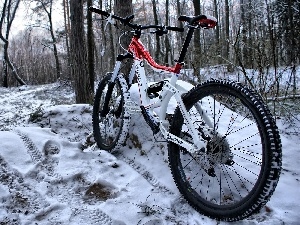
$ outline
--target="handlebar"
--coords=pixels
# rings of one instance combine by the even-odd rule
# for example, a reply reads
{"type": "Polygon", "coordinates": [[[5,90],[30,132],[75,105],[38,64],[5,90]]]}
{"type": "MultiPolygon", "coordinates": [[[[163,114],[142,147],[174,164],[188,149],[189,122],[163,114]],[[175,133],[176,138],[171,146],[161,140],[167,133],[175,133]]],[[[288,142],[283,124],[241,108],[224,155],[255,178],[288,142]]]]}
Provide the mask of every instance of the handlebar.
{"type": "Polygon", "coordinates": [[[105,11],[92,7],[89,7],[89,11],[102,15],[108,17],[109,15],[109,13],[105,11]]]}
{"type": "MultiPolygon", "coordinates": [[[[114,15],[112,15],[111,14],[112,18],[119,20],[125,25],[127,25],[131,27],[131,25],[135,25],[133,24],[128,23],[134,18],[134,15],[126,16],[128,17],[124,18],[114,15]]],[[[111,15],[107,12],[93,7],[91,7],[88,9],[92,12],[99,14],[103,16],[108,17],[111,15]]]]}
{"type": "Polygon", "coordinates": [[[158,30],[152,33],[157,33],[158,35],[162,35],[167,33],[168,30],[173,31],[179,32],[183,32],[184,30],[183,28],[177,27],[166,26],[154,25],[148,25],[144,26],[130,23],[130,22],[134,17],[134,15],[131,15],[124,18],[114,15],[112,15],[107,12],[93,7],[89,7],[89,9],[90,11],[106,17],[109,18],[107,17],[111,16],[111,18],[119,20],[122,24],[126,25],[134,29],[135,30],[139,30],[139,31],[152,28],[156,29],[158,30]]]}

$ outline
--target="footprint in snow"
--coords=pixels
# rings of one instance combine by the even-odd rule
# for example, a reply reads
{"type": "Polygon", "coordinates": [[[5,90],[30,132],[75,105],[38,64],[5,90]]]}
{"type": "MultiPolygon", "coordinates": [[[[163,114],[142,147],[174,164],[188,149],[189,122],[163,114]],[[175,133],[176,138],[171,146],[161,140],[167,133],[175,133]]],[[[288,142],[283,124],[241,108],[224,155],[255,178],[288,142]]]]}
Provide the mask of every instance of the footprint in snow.
{"type": "Polygon", "coordinates": [[[57,142],[52,140],[49,140],[44,144],[43,151],[44,154],[46,158],[47,157],[57,154],[59,154],[60,150],[60,144],[57,142]]]}
{"type": "Polygon", "coordinates": [[[48,140],[44,145],[42,151],[44,155],[44,158],[41,165],[42,167],[45,171],[47,175],[51,177],[51,179],[50,180],[55,181],[57,178],[57,180],[61,180],[62,179],[60,175],[56,173],[55,172],[55,166],[57,166],[59,162],[59,159],[52,156],[58,155],[60,151],[60,144],[57,142],[52,140],[48,140]]]}

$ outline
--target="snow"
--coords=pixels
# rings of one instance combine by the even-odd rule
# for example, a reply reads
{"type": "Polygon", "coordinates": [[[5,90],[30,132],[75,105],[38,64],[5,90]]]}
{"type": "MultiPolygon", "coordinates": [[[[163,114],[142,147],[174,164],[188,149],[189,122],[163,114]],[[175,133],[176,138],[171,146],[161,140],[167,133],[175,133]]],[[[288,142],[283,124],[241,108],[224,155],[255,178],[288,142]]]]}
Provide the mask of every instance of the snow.
{"type": "MultiPolygon", "coordinates": [[[[83,104],[78,105],[72,104],[74,100],[74,95],[68,84],[54,83],[54,84],[5,89],[0,88],[0,185],[0,224],[90,224],[133,225],[137,224],[150,225],[185,224],[194,225],[230,224],[225,222],[217,222],[198,213],[183,200],[173,181],[168,164],[166,143],[159,137],[155,140],[151,131],[139,114],[133,115],[131,122],[130,134],[126,146],[112,154],[99,149],[94,143],[92,135],[92,123],[91,118],[92,106],[83,104]]],[[[233,224],[300,224],[300,194],[299,190],[300,178],[300,159],[299,120],[293,126],[289,126],[280,119],[276,121],[280,129],[283,148],[283,168],[279,183],[271,199],[261,211],[247,219],[233,224]]],[[[138,96],[137,87],[131,89],[132,99],[136,101],[138,96]]],[[[175,106],[173,100],[168,109],[171,113],[175,106]]]]}

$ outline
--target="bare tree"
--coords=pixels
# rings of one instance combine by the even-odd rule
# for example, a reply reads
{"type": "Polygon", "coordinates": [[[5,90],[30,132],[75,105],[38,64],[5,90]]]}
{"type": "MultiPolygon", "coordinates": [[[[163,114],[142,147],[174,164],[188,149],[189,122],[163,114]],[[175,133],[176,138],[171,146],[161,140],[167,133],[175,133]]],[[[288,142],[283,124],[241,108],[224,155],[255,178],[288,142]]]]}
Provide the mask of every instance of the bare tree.
{"type": "MultiPolygon", "coordinates": [[[[18,71],[26,80],[28,84],[42,84],[54,82],[57,80],[55,67],[55,61],[52,50],[41,45],[41,43],[45,37],[45,34],[33,29],[25,29],[12,36],[10,40],[9,54],[11,59],[18,67],[18,71]]],[[[11,83],[12,79],[8,79],[8,83],[11,83]]]]}
{"type": "Polygon", "coordinates": [[[60,78],[61,74],[61,68],[59,59],[58,55],[57,44],[57,40],[55,36],[55,33],[53,25],[53,15],[52,13],[54,0],[32,0],[37,4],[36,6],[33,10],[35,13],[44,12],[46,15],[48,22],[48,26],[47,24],[46,29],[50,32],[51,38],[50,44],[52,45],[52,48],[55,60],[56,66],[57,79],[60,78]]]}
{"type": "Polygon", "coordinates": [[[7,77],[8,75],[7,65],[8,65],[12,72],[14,77],[18,82],[18,83],[22,85],[26,84],[24,80],[19,76],[17,71],[15,67],[11,61],[9,57],[8,51],[9,43],[9,36],[12,23],[15,17],[16,12],[20,2],[20,0],[5,0],[2,8],[2,12],[0,22],[0,38],[4,43],[4,62],[5,60],[4,69],[3,87],[8,87],[7,77]],[[5,29],[4,25],[6,25],[5,29]]]}

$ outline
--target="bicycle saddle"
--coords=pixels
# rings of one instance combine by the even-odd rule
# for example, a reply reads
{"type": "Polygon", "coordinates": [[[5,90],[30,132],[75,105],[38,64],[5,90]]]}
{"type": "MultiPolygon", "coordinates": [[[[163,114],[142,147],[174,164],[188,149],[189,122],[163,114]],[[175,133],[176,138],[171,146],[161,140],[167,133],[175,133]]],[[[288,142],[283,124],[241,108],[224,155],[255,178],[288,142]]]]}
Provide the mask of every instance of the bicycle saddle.
{"type": "Polygon", "coordinates": [[[182,15],[177,19],[182,22],[186,22],[190,24],[191,25],[198,25],[204,28],[212,28],[216,26],[217,24],[217,19],[215,17],[203,15],[193,16],[188,16],[182,15]]]}

